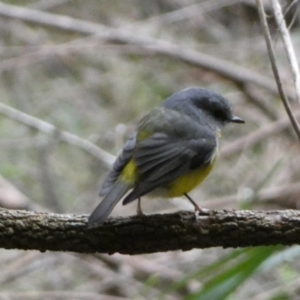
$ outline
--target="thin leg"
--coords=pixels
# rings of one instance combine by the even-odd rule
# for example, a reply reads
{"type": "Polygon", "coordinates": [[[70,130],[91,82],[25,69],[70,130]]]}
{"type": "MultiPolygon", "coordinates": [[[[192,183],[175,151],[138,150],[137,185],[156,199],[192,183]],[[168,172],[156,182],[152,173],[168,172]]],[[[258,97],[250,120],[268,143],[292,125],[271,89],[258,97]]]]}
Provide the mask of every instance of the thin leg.
{"type": "Polygon", "coordinates": [[[199,212],[201,214],[208,214],[209,210],[208,209],[204,209],[198,206],[198,204],[186,193],[184,193],[184,195],[193,205],[195,209],[195,212],[199,212]]]}
{"type": "Polygon", "coordinates": [[[138,198],[137,213],[138,216],[144,216],[145,215],[142,210],[141,205],[141,198],[138,198]]]}

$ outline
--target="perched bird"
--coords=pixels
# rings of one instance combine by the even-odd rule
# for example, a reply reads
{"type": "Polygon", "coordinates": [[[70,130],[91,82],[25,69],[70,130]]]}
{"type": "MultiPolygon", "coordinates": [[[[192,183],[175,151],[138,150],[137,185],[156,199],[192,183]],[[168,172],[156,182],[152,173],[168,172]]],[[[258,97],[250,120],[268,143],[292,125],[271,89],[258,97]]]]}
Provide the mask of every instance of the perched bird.
{"type": "Polygon", "coordinates": [[[220,135],[220,129],[229,122],[238,123],[245,123],[242,119],[233,115],[231,108],[227,100],[217,93],[199,87],[191,87],[176,93],[165,100],[159,107],[152,110],[141,119],[134,134],[126,142],[122,151],[116,160],[101,189],[100,195],[105,197],[89,217],[89,224],[99,224],[106,221],[112,210],[129,190],[123,201],[123,205],[138,199],[137,213],[143,215],[140,204],[140,198],[149,193],[165,197],[176,197],[184,195],[191,201],[197,211],[202,211],[200,207],[191,199],[187,193],[200,184],[211,171],[218,153],[218,139],[220,135]]]}

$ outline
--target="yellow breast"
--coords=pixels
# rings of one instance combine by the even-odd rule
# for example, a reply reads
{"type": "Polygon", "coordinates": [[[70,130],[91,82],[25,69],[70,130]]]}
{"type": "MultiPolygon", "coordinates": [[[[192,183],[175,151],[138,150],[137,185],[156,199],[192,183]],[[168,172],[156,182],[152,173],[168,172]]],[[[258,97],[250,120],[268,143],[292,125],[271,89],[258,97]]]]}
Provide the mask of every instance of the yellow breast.
{"type": "Polygon", "coordinates": [[[210,164],[204,168],[198,169],[196,169],[178,178],[172,182],[168,189],[167,196],[171,198],[173,197],[177,197],[181,196],[185,193],[189,192],[197,186],[205,179],[212,169],[214,164],[214,159],[211,164],[210,164]]]}

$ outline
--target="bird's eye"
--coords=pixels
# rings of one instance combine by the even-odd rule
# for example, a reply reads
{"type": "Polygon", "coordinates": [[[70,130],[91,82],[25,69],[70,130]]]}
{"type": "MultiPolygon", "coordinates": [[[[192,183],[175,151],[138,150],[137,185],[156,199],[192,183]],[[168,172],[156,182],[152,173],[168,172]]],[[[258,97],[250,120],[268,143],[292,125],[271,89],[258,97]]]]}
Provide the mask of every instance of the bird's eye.
{"type": "Polygon", "coordinates": [[[213,114],[216,119],[222,119],[220,120],[226,119],[226,116],[225,116],[223,111],[221,109],[217,109],[215,110],[214,110],[213,114]]]}

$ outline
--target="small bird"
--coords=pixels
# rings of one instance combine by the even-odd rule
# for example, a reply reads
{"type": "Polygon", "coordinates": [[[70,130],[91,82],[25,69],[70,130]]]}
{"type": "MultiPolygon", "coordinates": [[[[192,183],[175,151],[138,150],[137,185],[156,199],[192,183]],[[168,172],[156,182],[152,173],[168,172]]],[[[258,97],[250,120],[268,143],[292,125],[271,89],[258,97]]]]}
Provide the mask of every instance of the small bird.
{"type": "Polygon", "coordinates": [[[89,224],[100,224],[106,221],[111,212],[118,202],[126,195],[123,201],[123,205],[138,199],[137,214],[143,215],[140,203],[141,197],[149,193],[160,196],[172,198],[185,195],[194,206],[196,211],[203,212],[200,208],[187,193],[201,183],[210,172],[215,162],[218,152],[218,140],[220,136],[220,129],[228,123],[245,123],[242,119],[233,115],[230,105],[224,97],[212,91],[197,87],[191,87],[176,93],[168,98],[158,107],[154,109],[144,116],[139,123],[136,130],[125,144],[123,149],[117,158],[111,170],[103,184],[99,195],[105,197],[89,217],[89,224]]]}

